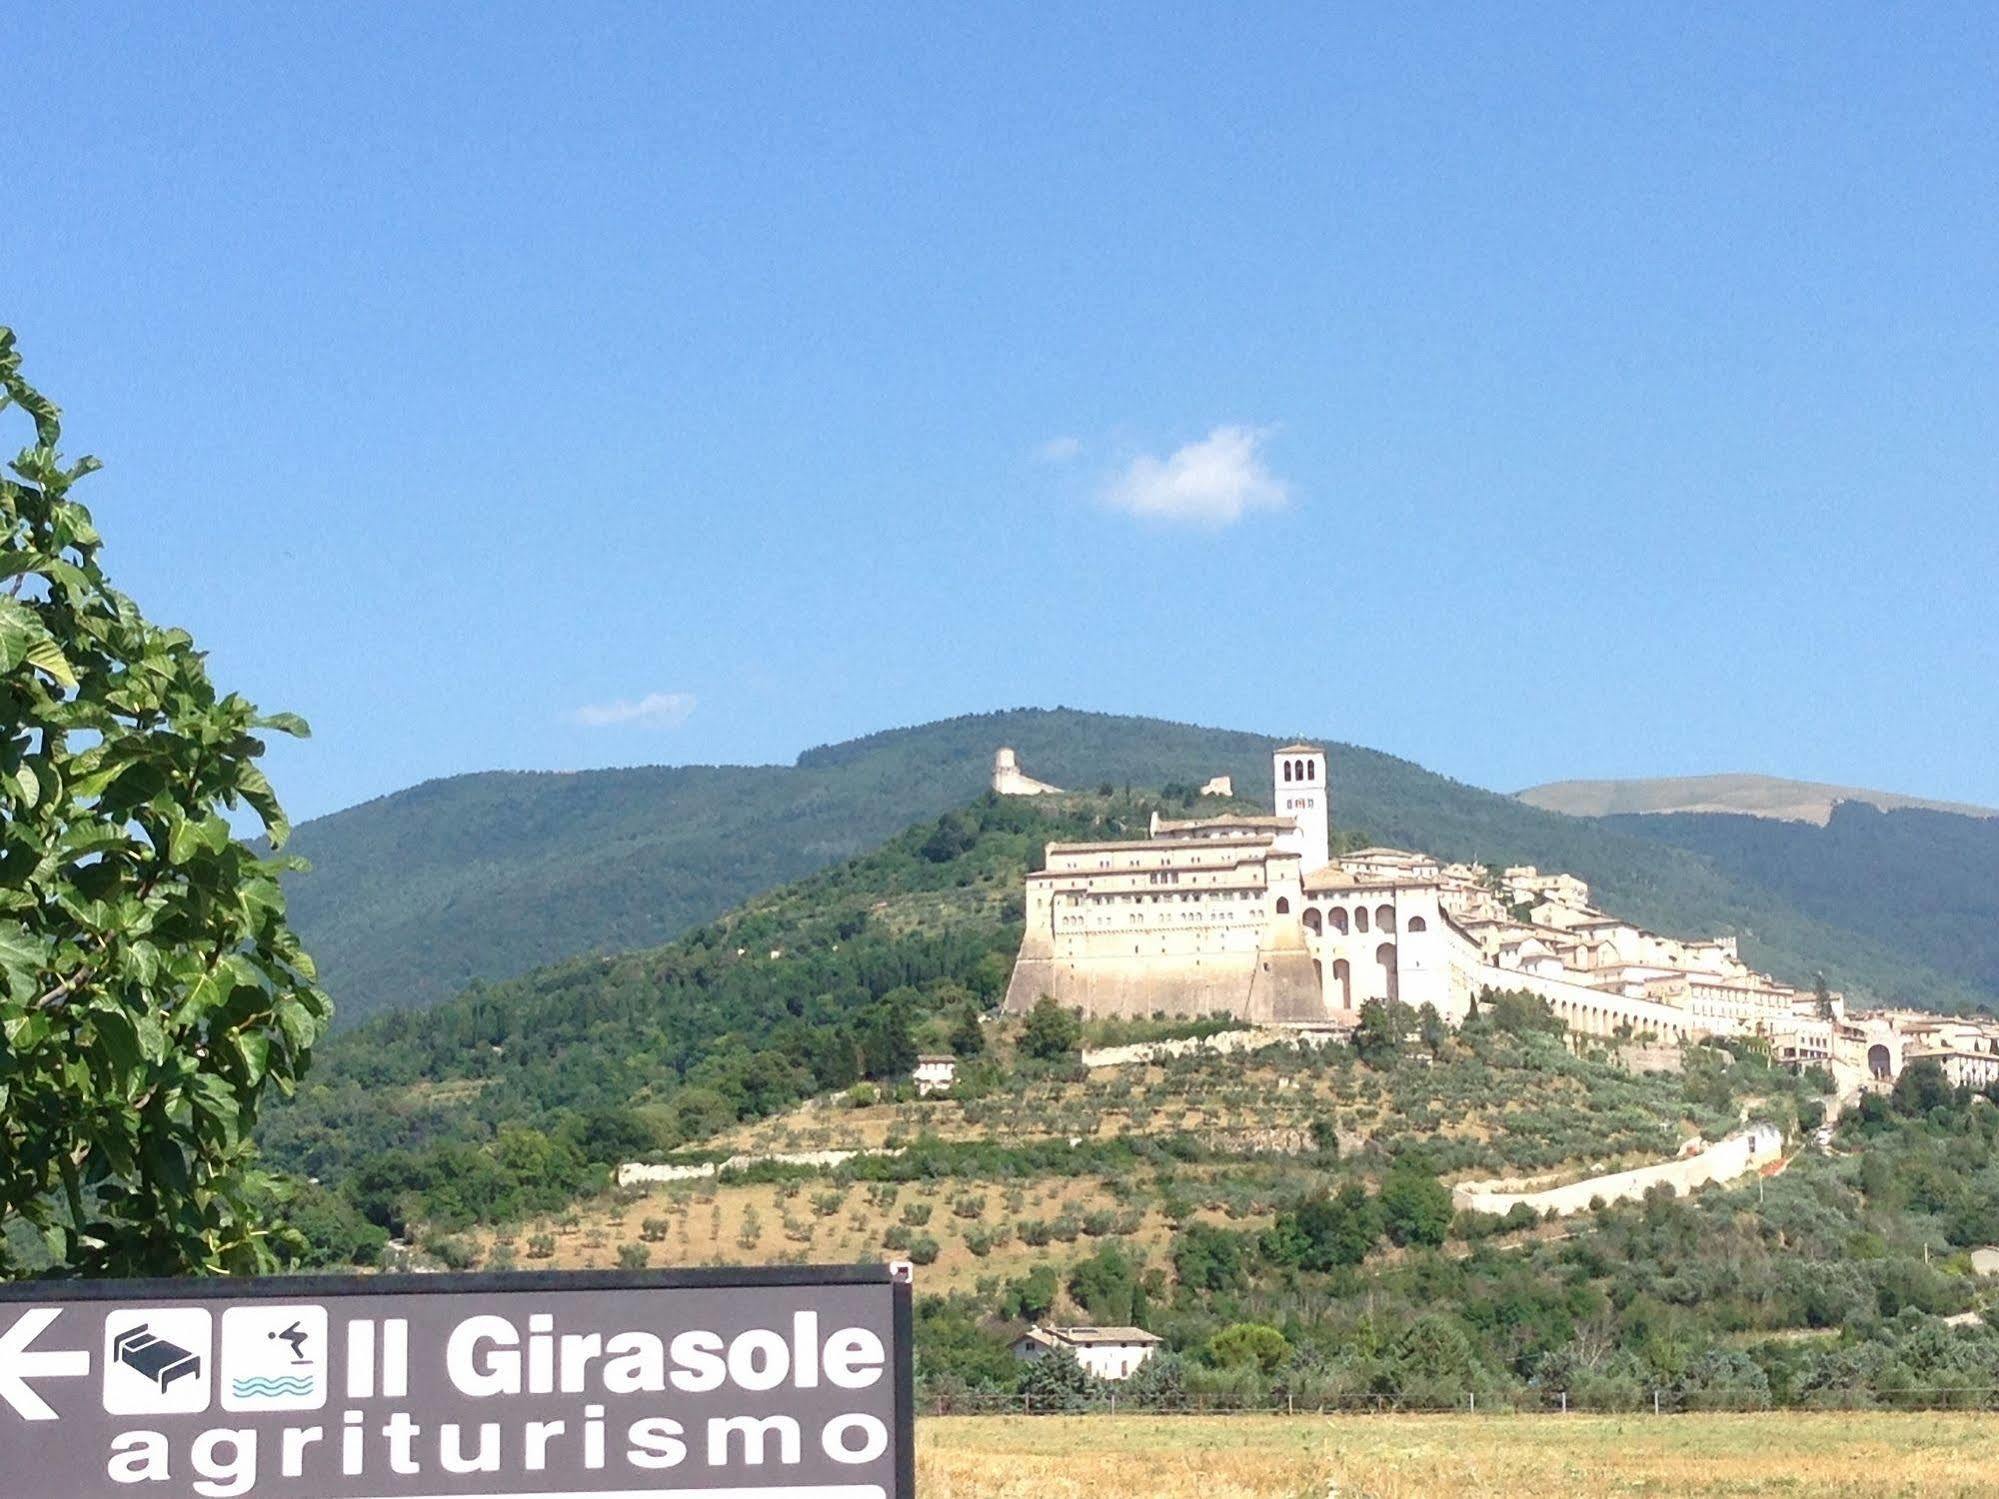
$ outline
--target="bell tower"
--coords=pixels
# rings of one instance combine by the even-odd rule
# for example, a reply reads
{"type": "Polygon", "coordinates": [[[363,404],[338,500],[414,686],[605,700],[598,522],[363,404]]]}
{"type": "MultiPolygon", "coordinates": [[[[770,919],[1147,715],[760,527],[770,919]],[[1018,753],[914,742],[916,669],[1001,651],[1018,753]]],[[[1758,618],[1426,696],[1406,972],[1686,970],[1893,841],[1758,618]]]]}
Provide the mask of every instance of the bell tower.
{"type": "Polygon", "coordinates": [[[1329,799],[1326,754],[1322,747],[1294,742],[1273,752],[1274,809],[1277,815],[1295,819],[1295,831],[1278,837],[1277,847],[1298,853],[1302,871],[1310,872],[1330,862],[1329,799]]]}

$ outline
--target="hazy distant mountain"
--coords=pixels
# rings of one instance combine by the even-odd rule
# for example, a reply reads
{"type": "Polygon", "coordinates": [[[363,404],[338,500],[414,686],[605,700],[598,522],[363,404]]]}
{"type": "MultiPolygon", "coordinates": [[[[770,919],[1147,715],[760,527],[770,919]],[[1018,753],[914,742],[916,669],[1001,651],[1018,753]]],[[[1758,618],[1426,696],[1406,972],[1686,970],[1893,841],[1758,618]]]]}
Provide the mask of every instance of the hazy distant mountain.
{"type": "Polygon", "coordinates": [[[1826,824],[1837,802],[1857,802],[1885,811],[1911,808],[1982,818],[1999,818],[1999,810],[1887,792],[1751,774],[1718,775],[1615,780],[1571,780],[1548,783],[1517,792],[1519,799],[1540,808],[1576,816],[1597,817],[1623,814],[1722,813],[1826,824]]]}
{"type": "MultiPolygon", "coordinates": [[[[808,751],[791,767],[656,767],[573,773],[484,773],[434,781],[301,825],[293,846],[315,869],[290,881],[294,916],[347,1023],[382,1008],[428,1005],[478,979],[503,979],[570,956],[659,945],[759,893],[876,846],[912,822],[969,802],[985,791],[995,748],[1015,746],[1026,774],[1068,787],[1155,787],[1228,773],[1241,794],[1268,798],[1270,749],[1289,738],[1068,710],[1024,709],[944,720],[808,751]]],[[[1700,854],[1455,782],[1383,753],[1329,742],[1334,821],[1386,843],[1490,862],[1529,862],[1582,874],[1607,907],[1669,932],[1736,932],[1749,959],[1797,981],[1823,968],[1837,985],[1947,1006],[1993,995],[1932,963],[1919,945],[1831,922],[1700,854]]]]}

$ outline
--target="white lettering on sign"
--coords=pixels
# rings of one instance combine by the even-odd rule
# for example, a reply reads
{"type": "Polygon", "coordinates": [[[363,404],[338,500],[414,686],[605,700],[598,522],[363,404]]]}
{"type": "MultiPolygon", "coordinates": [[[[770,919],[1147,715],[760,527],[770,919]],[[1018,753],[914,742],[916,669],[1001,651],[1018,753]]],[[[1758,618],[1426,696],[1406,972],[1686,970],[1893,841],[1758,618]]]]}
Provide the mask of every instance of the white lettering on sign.
{"type": "Polygon", "coordinates": [[[626,1459],[634,1466],[646,1469],[663,1469],[676,1466],[685,1460],[687,1448],[681,1439],[684,1429],[680,1422],[667,1418],[653,1417],[634,1422],[627,1430],[627,1439],[630,1445],[626,1459]]]}
{"type": "Polygon", "coordinates": [[[367,1399],[373,1396],[375,1329],[374,1320],[362,1318],[348,1323],[346,1393],[349,1399],[367,1399]]]}
{"type": "Polygon", "coordinates": [[[500,1426],[496,1423],[482,1423],[478,1428],[478,1448],[469,1458],[463,1450],[462,1428],[455,1422],[441,1427],[440,1463],[444,1470],[453,1474],[500,1471],[500,1426]]]}
{"type": "Polygon", "coordinates": [[[764,1417],[739,1416],[710,1420],[708,1430],[708,1461],[711,1466],[725,1466],[730,1459],[729,1440],[731,1436],[740,1436],[742,1461],[748,1466],[760,1466],[766,1463],[767,1440],[775,1434],[779,1450],[778,1461],[793,1465],[800,1460],[801,1438],[799,1423],[791,1416],[773,1415],[764,1417]]]}
{"type": "Polygon", "coordinates": [[[475,1398],[525,1394],[583,1394],[595,1388],[610,1394],[654,1393],[670,1388],[692,1393],[713,1392],[726,1382],[746,1391],[765,1392],[787,1383],[804,1390],[826,1383],[848,1390],[869,1388],[883,1376],[887,1353],[878,1334],[861,1327],[840,1328],[822,1340],[816,1312],[795,1313],[788,1339],[775,1328],[751,1328],[726,1341],[715,1332],[690,1328],[663,1345],[659,1335],[638,1330],[603,1335],[556,1333],[546,1313],[529,1317],[526,1337],[509,1317],[483,1312],[457,1324],[444,1350],[447,1377],[459,1392],[475,1398]]]}
{"type": "Polygon", "coordinates": [[[674,1361],[681,1366],[670,1375],[673,1386],[682,1391],[700,1393],[718,1389],[726,1377],[726,1365],[719,1355],[724,1345],[717,1335],[702,1330],[678,1334],[672,1341],[671,1352],[674,1361]]]}
{"type": "Polygon", "coordinates": [[[210,1499],[231,1499],[247,1491],[255,1482],[257,1466],[257,1433],[250,1429],[217,1429],[203,1432],[193,1443],[190,1453],[191,1464],[199,1476],[192,1486],[196,1492],[210,1499]]]}
{"type": "MultiPolygon", "coordinates": [[[[511,1442],[502,1423],[439,1423],[432,1444],[423,1425],[405,1411],[394,1412],[375,1432],[374,1462],[365,1460],[363,1442],[370,1432],[360,1422],[349,1425],[341,1469],[345,1477],[412,1477],[433,1471],[456,1476],[504,1472],[510,1464],[527,1473],[545,1472],[562,1452],[580,1453],[586,1470],[603,1470],[609,1457],[602,1406],[589,1406],[577,1432],[563,1419],[520,1422],[511,1442]]],[[[705,1459],[709,1466],[796,1466],[804,1457],[804,1430],[796,1417],[777,1414],[711,1417],[704,1423],[705,1459]]],[[[258,1485],[260,1436],[254,1428],[212,1428],[193,1435],[185,1450],[193,1491],[204,1499],[237,1499],[258,1485]]],[[[652,1415],[627,1424],[619,1460],[634,1470],[663,1471],[683,1466],[691,1455],[682,1421],[652,1415]]],[[[171,1481],[174,1467],[168,1436],[155,1430],[124,1431],[113,1438],[105,1474],[120,1485],[171,1481]]],[[[867,1464],[883,1456],[891,1440],[887,1424],[871,1414],[851,1412],[832,1417],[819,1432],[818,1443],[826,1458],[845,1465],[867,1464]]],[[[307,1449],[324,1438],[322,1428],[291,1428],[271,1433],[282,1453],[278,1469],[285,1478],[299,1478],[307,1449]]],[[[878,1488],[844,1488],[827,1492],[881,1492],[878,1488]]],[[[821,1491],[787,1486],[784,1495],[821,1491]]],[[[704,1495],[731,1491],[702,1489],[704,1495]]]]}
{"type": "Polygon", "coordinates": [[[406,1319],[392,1318],[384,1320],[382,1328],[382,1397],[394,1399],[404,1398],[408,1392],[408,1323],[406,1319]]]}
{"type": "Polygon", "coordinates": [[[861,1412],[835,1417],[822,1431],[822,1448],[826,1455],[841,1463],[856,1464],[872,1461],[887,1451],[890,1436],[886,1425],[876,1417],[861,1412]],[[859,1434],[862,1445],[855,1449],[847,1446],[848,1433],[859,1434]]]}
{"type": "Polygon", "coordinates": [[[346,1395],[351,1400],[375,1399],[379,1374],[380,1396],[397,1400],[407,1396],[409,1368],[408,1320],[400,1318],[384,1319],[379,1325],[379,1355],[378,1359],[378,1324],[374,1319],[360,1318],[347,1323],[346,1395]]]}
{"type": "Polygon", "coordinates": [[[447,1376],[458,1390],[472,1397],[520,1393],[520,1363],[517,1351],[518,1335],[509,1319],[490,1313],[465,1320],[453,1331],[446,1347],[447,1376]]]}
{"type": "Polygon", "coordinates": [[[286,1428],[282,1434],[282,1449],[281,1470],[284,1477],[294,1478],[302,1476],[305,1452],[308,1447],[323,1440],[324,1431],[321,1426],[286,1428]]]}
{"type": "Polygon", "coordinates": [[[114,1482],[168,1481],[170,1474],[167,1438],[157,1431],[142,1430],[123,1433],[114,1438],[107,1473],[114,1482]]]}
{"type": "Polygon", "coordinates": [[[857,1297],[825,1298],[817,1308],[692,1296],[627,1312],[581,1297],[502,1296],[444,1303],[357,1296],[350,1310],[302,1280],[266,1298],[199,1297],[184,1287],[89,1307],[24,1305],[0,1309],[0,1422],[46,1422],[24,1471],[0,1464],[0,1492],[181,1494],[186,1499],[254,1499],[274,1486],[356,1499],[438,1499],[424,1491],[472,1486],[514,1499],[615,1499],[622,1494],[730,1499],[887,1499],[885,1462],[904,1430],[892,1392],[888,1317],[871,1330],[857,1297]],[[67,1403],[33,1383],[64,1378],[77,1398],[67,1403]],[[875,1390],[867,1401],[841,1393],[875,1390]]]}
{"type": "Polygon", "coordinates": [[[827,1341],[825,1357],[827,1378],[836,1387],[852,1390],[867,1388],[875,1384],[882,1376],[886,1359],[884,1347],[877,1333],[861,1328],[845,1328],[827,1341]]]}

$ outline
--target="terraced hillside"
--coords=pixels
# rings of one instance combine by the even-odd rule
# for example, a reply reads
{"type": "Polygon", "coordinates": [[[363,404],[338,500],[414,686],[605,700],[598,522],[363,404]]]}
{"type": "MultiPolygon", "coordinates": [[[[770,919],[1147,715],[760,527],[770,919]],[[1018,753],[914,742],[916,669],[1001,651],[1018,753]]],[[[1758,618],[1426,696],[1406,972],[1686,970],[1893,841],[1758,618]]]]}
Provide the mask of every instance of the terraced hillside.
{"type": "Polygon", "coordinates": [[[1558,1174],[1574,1178],[1669,1157],[1693,1134],[1726,1132],[1732,1115],[1689,1098],[1679,1076],[1640,1076],[1568,1053],[1552,1038],[1489,1035],[1383,1072],[1359,1063],[1350,1047],[1269,1046],[1246,1055],[1198,1053],[1143,1066],[1053,1070],[1021,1064],[1015,1027],[988,1023],[988,1046],[951,1097],[917,1098],[906,1087],[813,1099],[787,1113],[726,1131],[680,1161],[870,1152],[832,1171],[748,1165],[708,1178],[592,1194],[563,1209],[472,1236],[481,1261],[605,1268],[643,1253],[648,1263],[850,1262],[930,1253],[925,1288],[972,1291],[981,1279],[1026,1273],[1038,1260],[1108,1242],[1161,1263],[1187,1223],[1256,1231],[1324,1179],[1329,1161],[1378,1178],[1410,1151],[1446,1177],[1558,1174]]]}

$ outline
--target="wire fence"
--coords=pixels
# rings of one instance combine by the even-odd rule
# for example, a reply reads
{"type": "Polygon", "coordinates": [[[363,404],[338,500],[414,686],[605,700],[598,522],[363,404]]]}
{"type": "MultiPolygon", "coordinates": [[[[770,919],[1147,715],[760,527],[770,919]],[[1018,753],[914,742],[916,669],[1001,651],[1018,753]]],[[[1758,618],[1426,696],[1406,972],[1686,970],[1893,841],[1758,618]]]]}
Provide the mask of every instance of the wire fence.
{"type": "Polygon", "coordinates": [[[1742,1390],[1549,1391],[1517,1390],[1439,1399],[1375,1393],[1245,1395],[1188,1393],[1125,1399],[1114,1393],[1088,1397],[1040,1396],[1018,1392],[965,1390],[920,1394],[918,1406],[927,1415],[1015,1415],[1368,1416],[1433,1414],[1548,1415],[1603,1413],[1674,1415],[1720,1412],[1808,1411],[1999,1411],[1999,1387],[1924,1386],[1888,1389],[1844,1388],[1818,1389],[1779,1399],[1763,1392],[1742,1390]]]}

